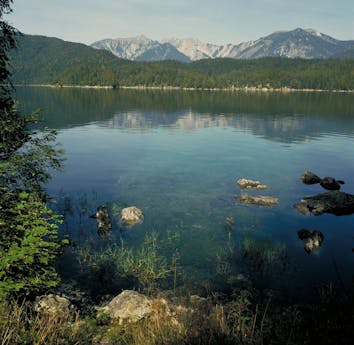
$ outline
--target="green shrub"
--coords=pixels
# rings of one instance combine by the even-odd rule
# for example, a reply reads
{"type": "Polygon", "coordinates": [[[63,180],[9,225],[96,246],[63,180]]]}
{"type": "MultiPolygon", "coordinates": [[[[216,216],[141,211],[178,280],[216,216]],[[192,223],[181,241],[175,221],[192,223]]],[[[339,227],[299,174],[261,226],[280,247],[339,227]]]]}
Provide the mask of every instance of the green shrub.
{"type": "Polygon", "coordinates": [[[26,295],[35,294],[43,290],[53,287],[59,280],[54,268],[54,261],[60,250],[60,245],[57,241],[57,228],[58,216],[55,216],[50,209],[33,194],[25,192],[13,191],[13,192],[1,192],[0,211],[1,216],[0,225],[0,300],[6,300],[10,294],[17,293],[21,293],[26,295]]]}
{"type": "Polygon", "coordinates": [[[49,168],[60,168],[62,151],[57,150],[53,143],[55,136],[55,132],[45,132],[40,135],[30,130],[28,125],[35,120],[35,116],[24,117],[18,113],[12,95],[9,67],[9,51],[16,46],[15,39],[18,34],[17,30],[10,25],[4,20],[3,16],[11,12],[12,0],[2,0],[0,4],[0,304],[12,295],[22,294],[26,295],[33,294],[53,286],[57,283],[58,279],[53,266],[55,258],[59,253],[60,246],[57,240],[57,225],[59,218],[53,214],[45,204],[46,196],[41,186],[50,178],[49,168]]]}

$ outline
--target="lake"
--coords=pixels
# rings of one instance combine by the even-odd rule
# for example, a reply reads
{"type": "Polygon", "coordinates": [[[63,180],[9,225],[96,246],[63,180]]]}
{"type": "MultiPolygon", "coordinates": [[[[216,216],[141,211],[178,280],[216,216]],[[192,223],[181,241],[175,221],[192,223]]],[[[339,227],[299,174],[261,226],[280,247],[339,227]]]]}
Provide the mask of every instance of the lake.
{"type": "MultiPolygon", "coordinates": [[[[341,190],[354,194],[354,94],[334,93],[240,93],[196,91],[153,91],[32,88],[18,87],[16,95],[21,110],[28,113],[38,108],[42,109],[43,125],[58,130],[57,139],[65,150],[64,172],[55,172],[47,188],[49,194],[57,199],[56,209],[66,216],[60,229],[61,235],[68,234],[77,248],[89,244],[92,251],[99,251],[123,240],[126,246],[133,248],[142,244],[146,235],[156,233],[161,241],[161,252],[168,258],[178,252],[178,267],[177,286],[198,292],[207,290],[224,291],[230,284],[230,277],[244,281],[258,288],[278,290],[291,296],[307,296],[316,289],[332,283],[343,289],[352,288],[354,269],[354,215],[337,217],[329,214],[318,216],[299,214],[292,206],[304,197],[325,191],[318,185],[304,185],[299,178],[305,170],[310,170],[322,177],[331,176],[346,181],[341,190]],[[267,195],[279,198],[279,205],[270,207],[242,204],[233,197],[241,192],[235,181],[241,178],[249,178],[259,180],[268,186],[267,190],[246,192],[253,195],[267,195]],[[107,237],[99,237],[94,219],[89,218],[102,203],[109,207],[113,221],[113,229],[107,237]],[[304,250],[304,243],[297,237],[300,229],[320,230],[324,237],[321,248],[309,254],[304,250]],[[119,221],[118,210],[134,204],[144,212],[144,221],[140,224],[128,227],[119,221]],[[234,222],[230,228],[225,224],[231,216],[234,222]]],[[[68,251],[57,267],[65,279],[79,279],[74,263],[75,251],[68,251]]]]}

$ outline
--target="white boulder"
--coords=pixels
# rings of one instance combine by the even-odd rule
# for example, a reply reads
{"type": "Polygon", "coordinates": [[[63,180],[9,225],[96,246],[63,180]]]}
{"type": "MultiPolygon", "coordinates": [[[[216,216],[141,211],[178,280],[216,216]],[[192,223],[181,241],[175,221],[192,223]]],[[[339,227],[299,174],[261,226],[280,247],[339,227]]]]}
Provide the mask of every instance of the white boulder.
{"type": "Polygon", "coordinates": [[[132,207],[128,207],[121,210],[121,220],[126,223],[131,225],[135,224],[140,223],[143,221],[144,216],[142,211],[138,208],[134,206],[130,206],[132,207]]]}
{"type": "Polygon", "coordinates": [[[144,295],[132,290],[125,290],[110,301],[108,305],[97,309],[99,313],[105,313],[112,319],[117,320],[121,323],[126,322],[136,322],[140,320],[146,316],[152,313],[152,304],[151,300],[144,295]]]}

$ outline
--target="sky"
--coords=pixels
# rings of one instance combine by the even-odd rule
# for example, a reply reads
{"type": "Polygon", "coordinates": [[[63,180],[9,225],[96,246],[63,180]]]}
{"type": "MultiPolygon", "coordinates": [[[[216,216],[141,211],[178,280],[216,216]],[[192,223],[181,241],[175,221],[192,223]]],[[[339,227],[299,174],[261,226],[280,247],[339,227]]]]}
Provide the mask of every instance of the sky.
{"type": "Polygon", "coordinates": [[[338,39],[345,40],[354,39],[354,0],[195,0],[41,0],[14,0],[13,13],[6,17],[8,21],[23,33],[57,37],[68,41],[79,42],[89,44],[104,38],[130,37],[142,34],[153,39],[159,40],[172,37],[182,38],[189,37],[197,38],[203,41],[217,44],[236,43],[257,39],[278,30],[292,30],[299,27],[304,28],[312,28],[338,39]]]}

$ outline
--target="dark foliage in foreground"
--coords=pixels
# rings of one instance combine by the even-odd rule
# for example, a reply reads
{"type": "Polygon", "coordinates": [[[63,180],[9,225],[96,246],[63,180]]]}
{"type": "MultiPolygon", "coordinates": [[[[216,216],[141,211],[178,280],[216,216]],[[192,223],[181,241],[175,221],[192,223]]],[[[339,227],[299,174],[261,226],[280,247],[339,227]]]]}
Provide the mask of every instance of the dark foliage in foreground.
{"type": "Polygon", "coordinates": [[[2,0],[0,4],[0,138],[0,304],[12,296],[32,295],[55,285],[58,281],[58,277],[54,269],[54,261],[59,252],[60,246],[57,242],[57,225],[58,219],[45,204],[45,194],[41,186],[49,179],[48,168],[60,168],[60,152],[51,145],[56,135],[52,132],[40,134],[28,131],[28,125],[34,121],[34,116],[25,118],[19,114],[12,98],[12,86],[10,81],[9,62],[9,51],[15,47],[15,37],[20,34],[2,18],[11,11],[12,0],[2,0]]]}

